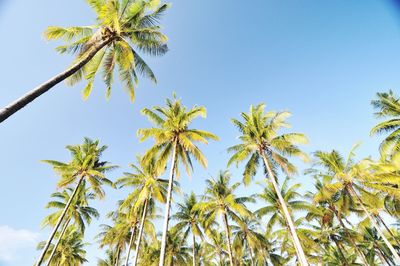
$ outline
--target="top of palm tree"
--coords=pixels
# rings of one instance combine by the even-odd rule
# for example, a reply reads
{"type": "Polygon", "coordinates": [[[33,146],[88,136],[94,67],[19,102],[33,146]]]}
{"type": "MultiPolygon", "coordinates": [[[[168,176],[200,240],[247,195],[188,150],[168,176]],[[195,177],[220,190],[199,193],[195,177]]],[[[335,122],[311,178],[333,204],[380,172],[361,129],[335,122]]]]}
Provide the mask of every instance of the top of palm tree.
{"type": "Polygon", "coordinates": [[[61,178],[58,183],[58,188],[64,188],[74,183],[79,177],[84,177],[96,195],[101,198],[104,197],[104,192],[101,186],[104,183],[111,185],[114,185],[110,180],[105,177],[105,173],[116,168],[116,166],[111,165],[106,161],[101,161],[101,156],[108,146],[99,146],[99,140],[94,141],[88,138],[84,138],[83,144],[77,145],[69,145],[65,148],[70,151],[72,159],[67,163],[51,160],[43,160],[43,162],[50,164],[56,173],[60,175],[61,178]]]}
{"type": "Polygon", "coordinates": [[[209,139],[218,140],[217,136],[207,131],[189,128],[194,119],[200,116],[206,117],[206,111],[205,107],[194,106],[190,109],[181,104],[181,100],[176,98],[175,94],[173,99],[167,99],[165,107],[156,106],[151,109],[143,108],[142,113],[156,126],[151,128],[139,129],[138,132],[141,142],[149,138],[153,138],[155,142],[154,146],[148,150],[143,159],[148,160],[152,158],[158,158],[158,169],[164,170],[168,159],[176,144],[177,161],[181,162],[185,167],[187,173],[189,174],[193,168],[192,163],[192,156],[205,168],[207,165],[207,160],[201,151],[195,143],[199,142],[207,145],[209,139]]]}
{"type": "Polygon", "coordinates": [[[374,114],[379,118],[387,118],[388,120],[383,121],[379,123],[371,129],[370,135],[374,135],[378,134],[389,133],[382,142],[380,146],[380,150],[383,157],[390,155],[395,151],[398,152],[400,149],[400,98],[391,90],[387,91],[389,92],[377,93],[377,98],[371,101],[372,106],[378,111],[374,114]]]}
{"type": "Polygon", "coordinates": [[[301,151],[297,144],[305,144],[309,142],[304,134],[296,133],[289,133],[279,134],[280,129],[290,127],[286,120],[291,114],[286,111],[281,112],[269,111],[265,112],[265,104],[259,104],[255,106],[251,105],[249,113],[241,113],[242,121],[236,119],[232,119],[232,123],[236,126],[241,134],[239,137],[240,143],[229,148],[228,151],[234,153],[228,162],[228,166],[234,163],[238,164],[240,162],[247,160],[243,177],[244,184],[248,185],[256,173],[259,163],[261,154],[265,153],[273,169],[280,168],[285,174],[290,175],[296,172],[295,166],[289,162],[286,156],[296,156],[308,162],[308,157],[305,153],[301,151]]]}
{"type": "Polygon", "coordinates": [[[168,4],[160,4],[160,0],[86,0],[96,15],[96,23],[90,26],[59,27],[55,26],[48,27],[44,34],[47,40],[62,40],[66,45],[57,46],[56,50],[61,53],[70,53],[77,54],[76,62],[78,61],[94,49],[100,42],[105,44],[88,63],[67,80],[71,86],[84,78],[88,82],[83,91],[83,98],[87,99],[92,91],[94,80],[97,72],[102,71],[102,77],[106,86],[106,97],[109,98],[113,81],[114,69],[118,66],[118,73],[124,87],[128,92],[132,101],[134,100],[134,88],[137,83],[139,74],[156,82],[156,78],[153,72],[139,54],[140,52],[154,56],[164,55],[168,49],[166,44],[167,38],[161,31],[159,20],[168,7],[168,4]]]}

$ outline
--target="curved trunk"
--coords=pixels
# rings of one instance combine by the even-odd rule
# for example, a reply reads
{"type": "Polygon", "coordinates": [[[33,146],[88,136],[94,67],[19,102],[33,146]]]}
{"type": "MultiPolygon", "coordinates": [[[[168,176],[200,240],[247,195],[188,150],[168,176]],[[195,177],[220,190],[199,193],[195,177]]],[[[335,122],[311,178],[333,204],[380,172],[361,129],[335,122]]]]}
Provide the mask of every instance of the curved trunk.
{"type": "Polygon", "coordinates": [[[192,246],[193,252],[192,265],[195,266],[196,266],[196,255],[195,244],[196,244],[195,240],[195,236],[192,231],[192,239],[193,243],[192,246]]]}
{"type": "Polygon", "coordinates": [[[46,265],[49,266],[54,255],[60,242],[61,242],[63,235],[64,235],[67,228],[71,219],[70,217],[65,224],[57,241],[48,260],[46,265]]]}
{"type": "MultiPolygon", "coordinates": [[[[136,243],[136,249],[135,251],[133,265],[131,266],[135,266],[137,265],[138,257],[140,249],[141,240],[144,228],[144,225],[147,214],[147,210],[148,200],[147,198],[145,201],[143,212],[139,229],[139,232],[136,243]]],[[[125,265],[127,266],[127,264],[125,265]]]]}
{"type": "Polygon", "coordinates": [[[280,190],[273,173],[265,156],[264,152],[260,151],[260,155],[262,156],[264,162],[265,168],[266,168],[268,173],[269,179],[273,186],[277,195],[289,228],[289,231],[291,235],[296,251],[298,258],[299,261],[301,266],[307,266],[309,265],[299,239],[296,232],[295,227],[290,215],[289,211],[283,198],[280,192],[280,190]]]}
{"type": "Polygon", "coordinates": [[[231,246],[230,232],[229,227],[227,216],[227,215],[228,214],[224,213],[222,218],[224,223],[225,231],[227,239],[228,253],[230,262],[230,266],[234,266],[233,257],[231,246]]]}
{"type": "Polygon", "coordinates": [[[376,221],[369,212],[366,208],[362,200],[357,193],[356,193],[351,184],[348,186],[350,192],[358,201],[359,202],[362,209],[377,231],[379,235],[383,240],[391,252],[394,258],[395,258],[396,264],[400,265],[400,257],[396,251],[393,246],[386,237],[380,228],[376,221]]]}
{"type": "Polygon", "coordinates": [[[42,253],[36,264],[38,266],[43,262],[45,255],[55,235],[65,216],[71,204],[73,199],[74,199],[77,192],[84,178],[85,177],[81,176],[75,188],[66,205],[56,224],[56,225],[51,234],[43,249],[42,253]]]}
{"type": "Polygon", "coordinates": [[[134,237],[136,230],[136,221],[134,225],[131,229],[131,234],[129,243],[128,247],[127,252],[125,263],[125,264],[123,265],[128,266],[129,259],[130,253],[132,246],[134,238],[134,237]]]}
{"type": "Polygon", "coordinates": [[[169,177],[169,182],[167,196],[167,200],[165,209],[162,240],[161,241],[161,246],[160,255],[159,266],[164,266],[165,261],[166,245],[167,238],[168,228],[170,217],[170,212],[172,196],[173,184],[175,171],[176,163],[177,140],[175,138],[171,162],[171,167],[169,177]]]}
{"type": "Polygon", "coordinates": [[[80,60],[69,68],[53,77],[30,91],[21,97],[14,101],[10,103],[2,109],[0,109],[0,123],[2,122],[12,115],[43,94],[59,83],[61,82],[75,73],[91,60],[101,49],[112,41],[112,37],[107,39],[99,42],[93,46],[91,51],[85,56],[80,60]]]}

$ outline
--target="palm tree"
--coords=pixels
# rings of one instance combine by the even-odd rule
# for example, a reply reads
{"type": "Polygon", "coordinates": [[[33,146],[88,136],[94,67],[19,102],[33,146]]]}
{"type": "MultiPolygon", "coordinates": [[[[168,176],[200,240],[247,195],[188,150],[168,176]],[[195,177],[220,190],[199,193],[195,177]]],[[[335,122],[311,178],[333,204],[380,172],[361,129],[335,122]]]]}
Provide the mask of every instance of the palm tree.
{"type": "Polygon", "coordinates": [[[388,120],[382,121],[372,128],[370,134],[374,135],[382,133],[390,133],[382,142],[380,146],[381,153],[384,154],[390,155],[394,152],[400,151],[400,100],[391,89],[389,92],[377,93],[377,98],[371,102],[374,108],[378,110],[375,114],[377,118],[388,118],[388,120]]]}
{"type": "Polygon", "coordinates": [[[199,210],[194,208],[197,203],[196,195],[192,192],[189,196],[185,196],[184,203],[177,203],[178,211],[173,215],[173,219],[177,220],[177,224],[174,227],[178,230],[183,232],[184,239],[186,240],[189,233],[190,232],[192,236],[192,265],[195,266],[196,264],[196,236],[203,238],[202,231],[200,225],[201,221],[200,212],[199,210]]]}
{"type": "Polygon", "coordinates": [[[100,266],[114,266],[116,258],[115,259],[116,252],[110,249],[106,250],[106,258],[104,259],[99,259],[97,265],[100,266]]]}
{"type": "Polygon", "coordinates": [[[354,162],[355,151],[356,145],[351,151],[346,161],[337,151],[325,152],[319,151],[315,152],[316,163],[323,168],[320,172],[322,176],[330,176],[338,182],[324,186],[324,192],[325,198],[340,192],[350,195],[353,201],[357,203],[359,207],[366,216],[385,243],[390,250],[396,261],[400,265],[400,257],[379,226],[376,220],[368,209],[368,206],[375,206],[377,199],[377,194],[373,191],[383,191],[393,196],[399,197],[399,189],[392,186],[397,183],[398,176],[388,175],[381,174],[381,169],[377,169],[369,159],[364,159],[357,163],[354,162]]]}
{"type": "MultiPolygon", "coordinates": [[[[76,195],[76,199],[71,203],[69,210],[66,216],[66,220],[63,225],[63,227],[57,241],[53,247],[47,263],[49,265],[56,251],[59,244],[72,220],[82,234],[84,236],[85,227],[85,223],[90,224],[92,217],[97,218],[100,216],[96,209],[89,206],[88,204],[88,200],[96,198],[94,194],[90,192],[86,192],[84,183],[80,188],[76,195]]],[[[70,198],[70,194],[73,192],[72,188],[68,188],[62,192],[56,192],[50,196],[56,199],[49,202],[46,207],[49,208],[55,208],[60,209],[57,211],[49,215],[44,219],[43,226],[50,225],[54,225],[58,219],[70,198]]]]}
{"type": "MultiPolygon", "coordinates": [[[[130,164],[135,173],[124,173],[123,177],[117,180],[116,184],[123,188],[128,186],[133,187],[133,191],[129,194],[122,204],[122,208],[126,207],[132,209],[129,211],[136,213],[141,213],[141,216],[138,235],[137,239],[133,265],[137,266],[138,255],[140,251],[140,246],[149,205],[154,205],[154,199],[155,199],[165,204],[166,198],[166,194],[168,181],[164,179],[159,179],[156,164],[156,159],[154,158],[148,161],[144,161],[140,157],[137,159],[138,165],[130,164]]],[[[134,234],[132,234],[129,244],[125,264],[126,266],[128,265],[130,252],[133,242],[133,238],[134,234]]]]}
{"type": "Polygon", "coordinates": [[[216,179],[211,178],[206,180],[206,190],[202,200],[196,205],[195,210],[199,209],[204,216],[206,220],[205,224],[207,225],[216,220],[216,219],[219,214],[223,222],[227,243],[230,266],[234,266],[234,260],[232,250],[231,232],[228,218],[230,218],[237,222],[240,221],[240,217],[250,217],[251,213],[244,204],[246,202],[253,201],[249,198],[245,197],[238,197],[234,194],[236,189],[239,187],[240,183],[230,184],[231,177],[228,171],[221,171],[216,179]]]}
{"type": "MultiPolygon", "coordinates": [[[[89,244],[83,242],[83,236],[81,232],[76,229],[74,225],[70,225],[65,232],[65,237],[61,239],[57,251],[56,251],[50,264],[49,265],[55,266],[61,265],[72,266],[81,265],[85,262],[88,262],[85,258],[86,252],[83,247],[89,244]]],[[[42,249],[46,243],[44,241],[38,244],[38,249],[42,249]]],[[[55,249],[54,245],[50,245],[50,250],[55,249]]]]}
{"type": "Polygon", "coordinates": [[[138,79],[138,75],[142,75],[156,82],[155,75],[147,64],[139,55],[138,51],[156,56],[165,54],[168,50],[166,45],[167,37],[160,32],[159,19],[168,7],[168,4],[161,4],[156,0],[142,0],[138,1],[120,0],[86,0],[96,15],[96,23],[91,26],[58,27],[52,26],[45,31],[45,37],[49,40],[62,40],[67,43],[55,49],[61,53],[73,53],[77,54],[72,66],[43,83],[0,110],[0,123],[65,79],[69,78],[68,83],[72,85],[83,78],[88,82],[82,94],[85,99],[90,95],[96,74],[102,67],[103,79],[106,85],[106,96],[109,97],[113,80],[114,70],[117,65],[119,76],[129,94],[132,102],[134,98],[134,87],[138,79]]]}
{"type": "Polygon", "coordinates": [[[48,248],[53,239],[55,234],[62,223],[77,193],[84,181],[89,184],[90,188],[97,197],[103,198],[105,194],[102,188],[103,183],[112,185],[112,182],[105,177],[104,173],[115,168],[105,161],[100,161],[100,158],[107,146],[103,146],[99,147],[99,141],[93,141],[85,137],[83,144],[65,147],[71,152],[72,159],[67,163],[50,160],[43,161],[53,166],[54,171],[61,177],[58,183],[58,188],[63,188],[75,185],[75,187],[63,211],[60,215],[50,236],[44,247],[41,255],[37,263],[38,266],[42,263],[48,248]]]}
{"type": "Polygon", "coordinates": [[[308,263],[295,229],[290,213],[282,196],[276,178],[276,174],[279,167],[286,175],[293,175],[296,171],[296,167],[284,156],[295,156],[307,161],[308,159],[307,155],[300,150],[297,144],[303,144],[307,143],[307,139],[303,134],[297,133],[288,133],[279,135],[278,132],[281,128],[290,127],[286,120],[290,116],[290,112],[265,112],[265,104],[258,104],[260,105],[250,107],[250,112],[241,114],[243,122],[236,119],[232,120],[233,124],[237,127],[241,134],[239,138],[241,143],[230,148],[229,151],[234,153],[228,162],[228,166],[234,163],[238,163],[248,159],[245,168],[243,176],[243,180],[245,184],[249,184],[251,180],[256,173],[261,159],[263,161],[267,176],[272,184],[277,195],[290,231],[292,238],[300,264],[304,266],[309,264],[308,263]]]}
{"type": "Polygon", "coordinates": [[[166,99],[166,107],[155,107],[151,110],[146,108],[142,110],[142,114],[146,115],[150,121],[154,123],[156,127],[137,130],[142,142],[150,137],[155,139],[155,144],[145,155],[143,159],[146,161],[156,157],[158,160],[159,169],[164,169],[170,156],[171,160],[167,198],[167,203],[166,203],[159,265],[164,266],[168,228],[170,217],[170,212],[174,177],[178,170],[178,162],[182,163],[185,167],[188,175],[192,167],[192,156],[204,167],[208,165],[205,157],[195,143],[199,142],[207,144],[209,139],[218,140],[218,137],[211,133],[203,130],[191,129],[189,127],[193,120],[200,116],[206,117],[206,108],[195,106],[189,109],[182,105],[180,100],[177,100],[174,96],[174,100],[166,99]]]}

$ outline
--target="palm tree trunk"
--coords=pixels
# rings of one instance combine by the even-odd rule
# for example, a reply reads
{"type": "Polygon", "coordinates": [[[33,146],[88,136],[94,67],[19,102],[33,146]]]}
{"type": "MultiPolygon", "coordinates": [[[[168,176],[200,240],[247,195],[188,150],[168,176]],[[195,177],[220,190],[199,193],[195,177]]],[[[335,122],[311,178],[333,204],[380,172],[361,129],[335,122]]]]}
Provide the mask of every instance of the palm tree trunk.
{"type": "Polygon", "coordinates": [[[290,233],[292,237],[293,243],[295,247],[299,261],[301,266],[307,266],[309,265],[299,239],[296,232],[295,227],[291,218],[289,211],[283,198],[280,192],[280,190],[276,181],[273,173],[271,169],[263,151],[260,151],[260,155],[262,156],[264,163],[268,173],[269,179],[273,186],[277,195],[285,217],[289,228],[290,233]]]}
{"type": "Polygon", "coordinates": [[[360,204],[360,205],[364,212],[367,216],[377,231],[379,235],[383,240],[391,252],[394,257],[397,264],[400,265],[400,257],[392,245],[385,236],[384,234],[377,223],[375,219],[374,219],[366,208],[362,200],[357,193],[356,193],[351,184],[347,186],[348,187],[351,194],[357,199],[360,204]]]}
{"type": "Polygon", "coordinates": [[[171,167],[169,177],[169,182],[167,196],[167,200],[165,210],[164,222],[163,229],[163,233],[161,243],[159,266],[164,266],[165,261],[166,245],[167,238],[168,228],[170,217],[170,212],[172,196],[173,184],[175,171],[176,163],[176,156],[177,144],[177,139],[175,139],[174,142],[172,157],[171,162],[171,167]]]}
{"type": "Polygon", "coordinates": [[[140,249],[141,240],[144,228],[144,225],[147,214],[147,211],[148,199],[146,199],[144,205],[143,212],[139,229],[139,233],[137,238],[136,247],[133,264],[132,266],[136,266],[137,265],[138,257],[140,249]]]}
{"type": "Polygon", "coordinates": [[[348,266],[347,260],[343,252],[342,248],[335,238],[333,238],[333,240],[338,250],[340,255],[341,255],[343,262],[345,266],[348,266]]]}
{"type": "Polygon", "coordinates": [[[60,242],[61,242],[63,235],[64,235],[67,228],[71,219],[70,217],[65,224],[57,241],[53,248],[52,252],[48,260],[46,265],[49,266],[54,255],[60,242]]]}
{"type": "Polygon", "coordinates": [[[116,257],[114,266],[118,266],[120,258],[120,253],[121,249],[118,245],[117,250],[117,256],[116,257]]]}
{"type": "Polygon", "coordinates": [[[334,213],[343,229],[344,229],[345,233],[349,240],[352,245],[353,246],[360,257],[362,261],[365,266],[368,266],[368,262],[364,254],[359,248],[352,237],[351,236],[341,217],[339,217],[339,216],[336,209],[332,206],[330,206],[330,208],[334,213]]]}
{"type": "Polygon", "coordinates": [[[62,81],[69,77],[75,73],[91,60],[101,49],[112,41],[112,38],[108,38],[95,44],[87,54],[80,60],[69,68],[53,77],[35,88],[16,100],[10,103],[2,109],[0,109],[0,123],[7,119],[9,117],[40,96],[62,81]]]}
{"type": "Polygon", "coordinates": [[[392,263],[389,261],[387,259],[385,255],[376,243],[377,242],[374,242],[374,246],[377,251],[376,253],[377,253],[380,260],[381,260],[382,264],[386,263],[388,266],[392,266],[392,263]]]}
{"type": "Polygon", "coordinates": [[[127,252],[125,263],[125,264],[123,265],[128,266],[129,259],[130,253],[132,246],[134,238],[134,237],[136,230],[136,220],[135,223],[132,227],[131,230],[131,234],[129,243],[128,247],[127,252]]]}
{"type": "Polygon", "coordinates": [[[46,253],[55,235],[65,216],[71,204],[73,199],[74,199],[77,192],[81,184],[84,179],[84,176],[81,176],[78,182],[63,211],[56,224],[56,225],[51,234],[43,249],[42,253],[39,259],[36,264],[38,266],[40,266],[44,259],[46,253]]]}
{"type": "Polygon", "coordinates": [[[254,265],[253,250],[252,249],[248,243],[248,242],[247,240],[247,245],[249,249],[249,253],[251,262],[251,266],[255,266],[254,265]]]}
{"type": "Polygon", "coordinates": [[[195,266],[196,266],[196,253],[195,244],[196,246],[195,236],[192,231],[192,237],[193,245],[192,243],[193,247],[192,245],[193,253],[192,265],[195,266]]]}
{"type": "Polygon", "coordinates": [[[233,257],[231,246],[230,232],[229,227],[227,216],[227,215],[228,214],[224,213],[222,218],[224,223],[225,231],[227,239],[228,253],[229,254],[230,266],[234,266],[233,257]]]}
{"type": "Polygon", "coordinates": [[[392,231],[387,225],[378,213],[376,216],[380,223],[381,222],[383,224],[385,228],[392,237],[396,242],[399,247],[400,245],[400,243],[396,236],[394,235],[392,231]]]}

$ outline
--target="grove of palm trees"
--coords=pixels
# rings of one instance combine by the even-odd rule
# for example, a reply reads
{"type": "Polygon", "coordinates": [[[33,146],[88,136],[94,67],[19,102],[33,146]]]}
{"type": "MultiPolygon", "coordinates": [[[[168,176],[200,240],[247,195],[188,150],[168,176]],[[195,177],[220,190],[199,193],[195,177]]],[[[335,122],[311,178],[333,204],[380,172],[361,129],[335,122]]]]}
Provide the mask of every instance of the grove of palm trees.
{"type": "MultiPolygon", "coordinates": [[[[57,41],[56,52],[73,54],[70,64],[61,72],[0,109],[0,131],[20,123],[24,126],[10,139],[4,134],[4,162],[18,154],[18,162],[1,165],[10,180],[21,170],[31,181],[16,180],[22,191],[4,188],[4,218],[0,217],[0,264],[13,265],[7,247],[12,240],[1,236],[1,224],[11,221],[11,209],[25,217],[16,224],[31,223],[42,231],[34,236],[35,255],[19,254],[33,265],[164,266],[191,266],[340,265],[400,265],[400,94],[393,89],[376,88],[368,100],[345,98],[350,102],[366,105],[369,111],[361,113],[360,117],[372,117],[373,125],[367,127],[351,117],[359,115],[356,108],[344,113],[352,123],[335,123],[335,115],[341,112],[343,102],[323,102],[315,95],[309,96],[304,92],[304,101],[319,103],[310,115],[323,115],[323,105],[336,106],[312,129],[321,133],[324,128],[329,128],[332,143],[339,145],[336,149],[330,142],[312,146],[321,139],[310,137],[296,112],[292,118],[290,102],[307,109],[301,98],[277,91],[262,90],[252,93],[252,79],[269,79],[260,75],[246,81],[246,98],[239,99],[247,104],[232,104],[229,100],[237,96],[235,91],[221,85],[220,89],[199,91],[167,89],[161,94],[158,82],[179,87],[179,81],[170,79],[162,73],[170,61],[185,59],[163,59],[175,50],[173,29],[191,25],[194,36],[198,26],[189,21],[169,24],[168,30],[164,29],[164,17],[174,16],[174,5],[156,0],[86,0],[86,5],[95,16],[90,26],[49,26],[44,33],[45,40],[57,41]],[[71,105],[65,94],[75,93],[77,85],[82,87],[83,108],[71,105]],[[373,144],[344,140],[341,129],[365,136],[373,144]],[[67,104],[46,102],[61,90],[62,81],[74,89],[62,92],[67,104]],[[35,166],[46,171],[45,177],[27,169],[32,153],[42,156],[35,166]],[[128,93],[129,99],[118,94],[110,98],[112,87],[121,87],[128,93]],[[40,117],[25,117],[35,106],[42,108],[40,117]],[[288,100],[282,104],[273,100],[273,92],[288,100]],[[106,102],[97,99],[97,92],[105,88],[106,102]],[[110,110],[121,106],[127,104],[127,114],[110,110]],[[56,145],[46,134],[51,134],[66,147],[56,145]],[[201,99],[210,99],[212,113],[201,99]],[[69,113],[69,122],[63,121],[63,112],[69,113]],[[41,120],[46,121],[46,127],[40,128],[41,120]],[[42,132],[43,138],[37,137],[36,131],[42,132]],[[19,147],[27,138],[29,144],[19,147]],[[131,142],[115,142],[126,138],[131,142]],[[351,142],[353,146],[337,144],[351,142]],[[28,200],[19,203],[18,197],[28,200]],[[24,139],[15,141],[23,133],[24,139]]],[[[209,64],[208,71],[215,71],[229,79],[229,74],[209,64]]],[[[196,73],[194,83],[202,83],[202,73],[196,73]]],[[[191,47],[189,54],[197,52],[198,47],[191,47]]],[[[326,89],[327,96],[336,92],[326,89]]],[[[198,86],[213,86],[205,83],[198,86]]]]}

